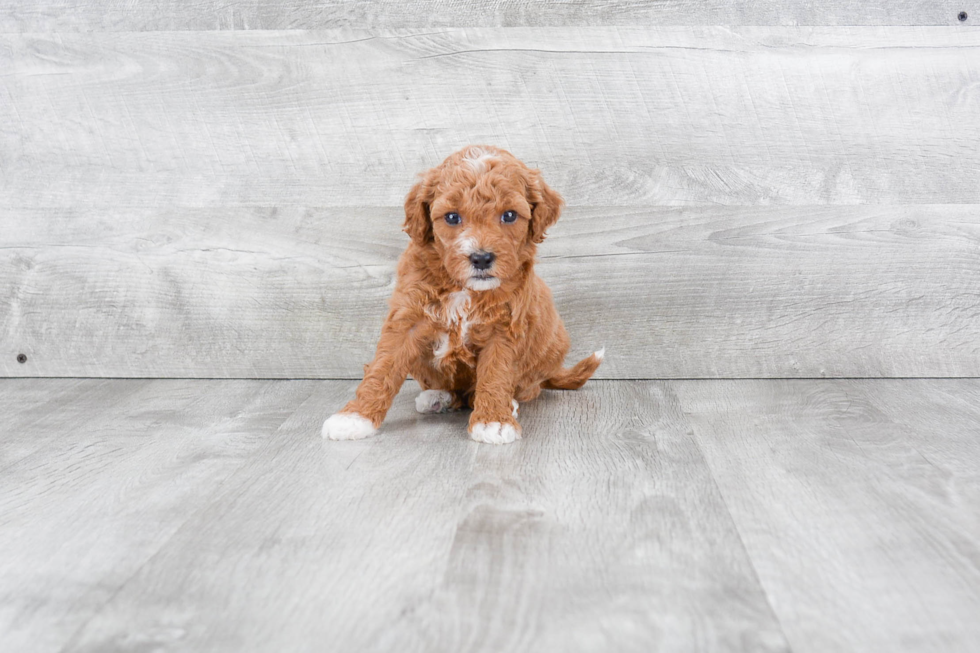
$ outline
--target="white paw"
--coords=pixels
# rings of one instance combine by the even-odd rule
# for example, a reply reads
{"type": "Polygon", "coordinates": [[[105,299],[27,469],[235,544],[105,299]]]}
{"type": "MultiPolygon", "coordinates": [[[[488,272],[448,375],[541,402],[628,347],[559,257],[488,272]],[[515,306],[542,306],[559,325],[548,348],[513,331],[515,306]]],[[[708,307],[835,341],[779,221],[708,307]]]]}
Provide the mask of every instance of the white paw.
{"type": "Polygon", "coordinates": [[[336,413],[325,421],[322,428],[322,438],[336,440],[350,440],[361,439],[373,434],[376,430],[370,420],[356,413],[336,413]]]}
{"type": "Polygon", "coordinates": [[[502,424],[498,422],[492,422],[488,423],[478,423],[474,425],[470,434],[472,439],[478,442],[490,444],[504,444],[513,442],[521,438],[521,432],[509,424],[502,424]]]}
{"type": "Polygon", "coordinates": [[[452,394],[446,391],[430,389],[422,391],[416,398],[415,403],[417,412],[425,414],[450,412],[453,398],[452,394]]]}
{"type": "Polygon", "coordinates": [[[512,415],[515,419],[518,417],[519,411],[519,405],[517,401],[513,399],[512,400],[512,415]]]}

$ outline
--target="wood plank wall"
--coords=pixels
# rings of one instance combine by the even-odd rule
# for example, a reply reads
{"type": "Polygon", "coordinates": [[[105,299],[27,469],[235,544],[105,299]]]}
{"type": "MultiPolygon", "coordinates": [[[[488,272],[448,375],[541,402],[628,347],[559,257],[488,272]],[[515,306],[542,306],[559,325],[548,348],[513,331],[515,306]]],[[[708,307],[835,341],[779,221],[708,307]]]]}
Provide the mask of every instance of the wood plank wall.
{"type": "Polygon", "coordinates": [[[467,3],[456,0],[286,0],[240,0],[236,2],[161,0],[151,3],[135,3],[130,0],[8,0],[0,8],[0,32],[46,32],[329,29],[338,27],[391,28],[558,26],[757,25],[777,26],[818,25],[956,25],[960,11],[977,7],[968,3],[946,0],[827,0],[816,2],[810,0],[621,0],[612,3],[595,0],[475,0],[467,3]]]}
{"type": "Polygon", "coordinates": [[[51,1],[5,3],[0,21],[0,376],[44,376],[357,378],[372,352],[404,237],[399,207],[416,174],[467,143],[499,144],[539,168],[569,204],[541,251],[540,272],[550,284],[573,339],[572,358],[606,345],[605,378],[980,376],[980,28],[980,8],[961,23],[951,3],[672,2],[656,3],[243,2],[229,5],[164,2],[154,6],[51,1]]]}

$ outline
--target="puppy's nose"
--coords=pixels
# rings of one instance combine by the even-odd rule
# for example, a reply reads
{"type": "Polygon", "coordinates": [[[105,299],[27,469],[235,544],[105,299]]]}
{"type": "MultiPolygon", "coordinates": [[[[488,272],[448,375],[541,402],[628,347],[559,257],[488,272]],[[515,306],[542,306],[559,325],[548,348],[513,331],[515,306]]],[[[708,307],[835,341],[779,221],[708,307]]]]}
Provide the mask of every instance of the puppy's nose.
{"type": "Polygon", "coordinates": [[[469,258],[473,267],[478,270],[486,270],[491,267],[495,259],[495,254],[483,250],[472,253],[469,258]]]}

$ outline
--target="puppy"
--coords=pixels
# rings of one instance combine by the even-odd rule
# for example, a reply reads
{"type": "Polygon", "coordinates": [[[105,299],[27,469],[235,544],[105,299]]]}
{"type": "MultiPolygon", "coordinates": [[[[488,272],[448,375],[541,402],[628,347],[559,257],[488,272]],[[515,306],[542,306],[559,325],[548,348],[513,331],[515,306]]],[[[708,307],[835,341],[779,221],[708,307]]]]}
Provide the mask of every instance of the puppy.
{"type": "Polygon", "coordinates": [[[602,361],[603,351],[597,352],[568,369],[561,367],[570,341],[547,286],[534,272],[536,246],[544,240],[546,230],[558,220],[564,200],[543,182],[539,171],[530,169],[509,152],[489,146],[471,146],[448,157],[442,164],[428,171],[410,191],[405,202],[404,229],[412,240],[398,262],[396,285],[374,358],[367,366],[354,400],[324,422],[322,436],[334,440],[363,438],[377,431],[407,375],[411,374],[423,389],[415,401],[420,413],[446,412],[467,406],[473,409],[467,430],[475,441],[499,444],[521,439],[517,404],[537,398],[542,389],[578,389],[590,378],[602,361]]]}

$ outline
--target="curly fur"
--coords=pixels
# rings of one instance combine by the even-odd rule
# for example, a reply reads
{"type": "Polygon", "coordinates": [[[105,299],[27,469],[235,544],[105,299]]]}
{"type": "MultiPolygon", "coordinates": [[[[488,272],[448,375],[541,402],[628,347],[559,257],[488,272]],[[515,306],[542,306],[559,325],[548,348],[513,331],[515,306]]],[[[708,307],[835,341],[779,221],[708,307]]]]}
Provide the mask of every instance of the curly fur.
{"type": "MultiPolygon", "coordinates": [[[[534,272],[536,248],[559,217],[564,200],[544,182],[539,171],[529,168],[504,149],[472,145],[448,157],[442,164],[424,173],[406,197],[404,229],[412,240],[398,262],[396,285],[375,355],[353,399],[338,414],[364,416],[375,428],[380,425],[408,373],[426,390],[442,390],[452,395],[452,404],[439,410],[473,407],[468,430],[475,440],[506,443],[522,437],[513,402],[531,401],[544,389],[576,389],[582,386],[602,362],[601,351],[566,369],[562,365],[570,343],[547,286],[534,272]],[[469,257],[476,252],[491,252],[496,257],[488,271],[476,270],[469,257]],[[443,218],[451,212],[460,215],[460,223],[452,226],[443,218]],[[517,222],[505,223],[501,217],[507,211],[517,212],[517,222]]],[[[324,437],[345,437],[333,433],[325,422],[324,437]]]]}

